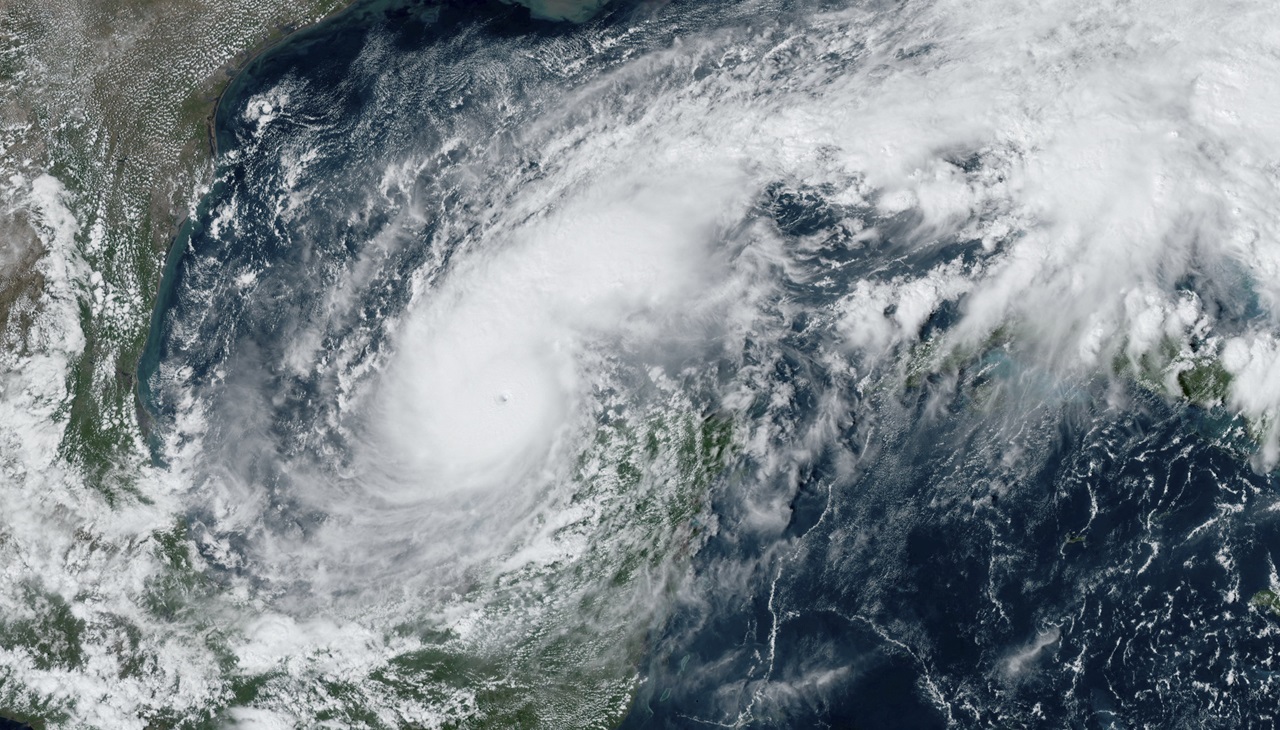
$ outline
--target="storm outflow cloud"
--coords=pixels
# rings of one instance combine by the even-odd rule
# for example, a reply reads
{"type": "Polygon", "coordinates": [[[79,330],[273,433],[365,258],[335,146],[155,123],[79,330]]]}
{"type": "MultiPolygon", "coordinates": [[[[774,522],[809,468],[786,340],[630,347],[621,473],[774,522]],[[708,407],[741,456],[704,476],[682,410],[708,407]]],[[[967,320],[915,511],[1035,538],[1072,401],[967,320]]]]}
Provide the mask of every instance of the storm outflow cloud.
{"type": "Polygon", "coordinates": [[[578,191],[545,218],[512,233],[513,241],[483,241],[408,318],[396,342],[394,361],[380,386],[382,405],[372,419],[378,429],[373,442],[390,446],[382,455],[404,466],[405,499],[428,498],[458,489],[503,487],[521,482],[528,468],[546,458],[552,441],[580,416],[583,399],[591,398],[591,374],[580,356],[597,341],[639,329],[659,318],[670,323],[677,308],[699,294],[719,225],[735,211],[725,204],[737,189],[730,170],[718,179],[708,169],[615,170],[626,182],[602,180],[578,191]]]}
{"type": "MultiPolygon", "coordinates": [[[[347,191],[367,210],[406,195],[397,223],[409,231],[438,215],[432,196],[458,197],[439,225],[467,233],[442,242],[380,231],[359,263],[336,269],[324,320],[304,320],[289,365],[304,373],[334,321],[350,315],[378,280],[376,260],[426,245],[449,248],[411,274],[408,304],[381,322],[387,345],[353,376],[343,346],[318,367],[333,369],[330,419],[345,443],[342,467],[267,451],[247,460],[239,447],[193,453],[211,542],[237,554],[249,573],[292,587],[278,609],[307,616],[338,597],[347,610],[394,595],[457,627],[512,619],[450,609],[448,596],[479,577],[580,560],[599,546],[556,537],[554,510],[585,499],[599,515],[621,507],[582,496],[592,491],[573,477],[604,422],[646,410],[634,377],[653,386],[719,368],[715,399],[747,422],[742,449],[767,470],[797,457],[778,446],[787,429],[747,418],[762,396],[773,419],[795,387],[772,379],[748,350],[775,347],[800,320],[818,337],[824,357],[854,380],[894,367],[928,336],[935,360],[1009,341],[1025,367],[1065,381],[1129,376],[1158,360],[1157,386],[1178,397],[1180,371],[1211,366],[1230,375],[1225,401],[1260,420],[1280,405],[1265,387],[1274,363],[1273,165],[1280,139],[1267,114],[1280,69],[1269,61],[1264,7],[1220,11],[1184,2],[1118,7],[943,2],[887,10],[859,8],[780,16],[750,30],[727,8],[722,29],[698,30],[630,54],[596,74],[563,67],[574,83],[531,82],[514,101],[504,93],[427,114],[438,133],[407,141],[364,186],[347,191]],[[309,517],[260,520],[273,504],[254,484],[265,467],[283,475],[279,509],[309,517]],[[1241,284],[1255,292],[1260,310],[1244,314],[1214,305],[1211,298],[1241,284]],[[848,279],[814,266],[815,258],[868,266],[868,275],[848,279]],[[788,292],[796,283],[821,287],[829,297],[820,307],[788,292]],[[811,208],[793,219],[779,207],[807,200],[811,208]],[[942,330],[929,326],[944,309],[954,321],[942,330]]],[[[281,145],[282,221],[306,220],[325,180],[307,172],[323,162],[311,137],[272,137],[308,89],[294,78],[248,102],[253,139],[281,145]]],[[[243,420],[250,435],[271,426],[269,383],[240,378],[251,399],[210,399],[215,419],[243,420]]],[[[856,404],[834,389],[823,397],[829,425],[793,447],[818,451],[856,404]]],[[[452,63],[514,84],[526,72],[482,52],[452,63]]],[[[747,488],[742,509],[767,533],[780,503],[747,488]]],[[[351,73],[377,75],[394,47],[373,41],[351,73]]],[[[445,50],[398,62],[426,78],[445,50]]],[[[1274,460],[1275,434],[1264,432],[1262,462],[1274,460]]]]}
{"type": "MultiPolygon", "coordinates": [[[[1265,472],[1280,458],[1280,246],[1279,34],[1270,4],[984,2],[942,0],[898,4],[642,3],[572,32],[524,35],[462,20],[428,42],[377,24],[350,59],[279,72],[227,113],[239,147],[227,152],[185,258],[155,387],[169,420],[157,431],[164,463],[141,481],[163,492],[146,524],[179,524],[183,559],[158,552],[111,600],[136,603],[181,564],[192,608],[144,624],[146,645],[166,647],[172,624],[219,627],[217,653],[198,642],[158,654],[159,678],[184,677],[192,706],[223,691],[222,667],[270,685],[259,704],[230,714],[240,724],[306,724],[333,682],[383,681],[361,698],[386,718],[427,726],[478,713],[478,691],[441,683],[428,703],[390,696],[388,673],[449,651],[492,688],[530,671],[573,664],[602,685],[569,694],[614,719],[642,686],[635,669],[673,614],[690,636],[713,627],[726,595],[749,607],[759,643],[676,675],[711,698],[701,720],[747,725],[815,705],[868,669],[814,652],[788,665],[780,638],[803,611],[804,559],[831,566],[898,539],[893,500],[859,526],[839,526],[839,490],[913,471],[893,463],[925,430],[898,421],[964,422],[921,451],[966,453],[973,432],[1014,443],[1072,402],[1133,386],[1167,404],[1199,403],[1243,416],[1255,467],[1265,472]],[[972,362],[990,376],[968,412],[948,401],[972,362]],[[692,568],[712,539],[718,552],[692,568]]],[[[1057,615],[992,653],[991,683],[1028,687],[1074,628],[1057,615]]],[[[974,514],[1015,497],[1032,444],[1001,453],[965,499],[939,488],[935,511],[974,514]]],[[[824,617],[896,643],[914,666],[932,666],[916,630],[842,615],[837,604],[824,617]]],[[[63,237],[61,186],[42,177],[31,192],[52,251],[63,237]]],[[[593,3],[529,3],[545,17],[590,13],[593,3]]],[[[921,692],[943,708],[944,682],[926,673],[921,692]]],[[[132,711],[153,688],[140,681],[115,711],[132,711]]],[[[97,663],[75,671],[98,682],[97,663]]]]}

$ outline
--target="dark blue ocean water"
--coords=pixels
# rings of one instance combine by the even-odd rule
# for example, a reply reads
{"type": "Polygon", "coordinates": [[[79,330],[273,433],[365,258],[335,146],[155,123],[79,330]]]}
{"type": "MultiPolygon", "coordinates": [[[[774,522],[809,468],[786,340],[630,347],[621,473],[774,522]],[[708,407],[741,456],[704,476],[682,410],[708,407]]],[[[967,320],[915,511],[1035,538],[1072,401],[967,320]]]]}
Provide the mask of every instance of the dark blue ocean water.
{"type": "MultiPolygon", "coordinates": [[[[757,727],[1272,727],[1280,686],[1276,619],[1248,605],[1252,594],[1267,587],[1280,546],[1276,479],[1248,467],[1249,445],[1228,415],[1176,404],[1105,376],[1062,383],[1035,375],[1012,348],[991,347],[946,376],[868,392],[822,357],[834,303],[862,277],[884,280],[950,260],[966,266],[988,254],[976,241],[946,240],[904,250],[891,239],[910,222],[877,221],[889,241],[877,249],[846,246],[823,186],[791,180],[764,187],[753,215],[798,242],[822,239],[778,287],[789,307],[772,338],[747,343],[737,367],[771,363],[770,383],[789,385],[785,408],[748,410],[743,419],[776,420],[780,451],[810,431],[833,393],[853,405],[822,444],[777,473],[744,455],[721,475],[710,503],[718,530],[692,558],[687,589],[649,639],[637,669],[645,679],[624,727],[698,727],[717,722],[757,727]],[[781,496],[787,527],[768,539],[752,528],[742,491],[747,482],[781,496]],[[983,407],[995,392],[1006,406],[983,407]]],[[[536,179],[541,173],[537,151],[520,148],[517,131],[629,57],[669,47],[677,36],[768,24],[813,10],[820,4],[780,3],[744,17],[731,3],[623,4],[581,27],[531,21],[526,11],[494,3],[373,2],[296,34],[239,73],[218,109],[219,179],[174,247],[140,374],[143,397],[161,435],[187,439],[177,422],[190,397],[226,417],[201,436],[203,449],[244,463],[283,509],[291,502],[281,456],[344,459],[346,435],[332,427],[335,369],[289,365],[304,334],[314,356],[358,368],[387,346],[386,324],[411,301],[410,273],[428,268],[442,276],[477,225],[476,210],[498,205],[491,180],[536,179]],[[411,157],[417,161],[408,186],[385,185],[387,166],[411,157]],[[283,110],[266,126],[246,109],[283,110]],[[315,156],[300,172],[291,156],[304,147],[315,156]]],[[[942,304],[925,327],[945,330],[959,317],[963,301],[942,304]]]]}

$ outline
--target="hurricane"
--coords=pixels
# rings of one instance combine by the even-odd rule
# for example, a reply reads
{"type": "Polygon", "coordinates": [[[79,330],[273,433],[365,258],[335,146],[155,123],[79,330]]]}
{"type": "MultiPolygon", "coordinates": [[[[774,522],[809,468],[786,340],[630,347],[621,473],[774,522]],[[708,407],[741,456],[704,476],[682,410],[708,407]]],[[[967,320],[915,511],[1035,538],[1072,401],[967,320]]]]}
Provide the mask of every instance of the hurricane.
{"type": "MultiPolygon", "coordinates": [[[[11,675],[69,727],[672,728],[717,727],[1244,727],[1276,722],[1280,525],[1280,277],[1280,26],[1266,3],[760,0],[532,4],[364,1],[294,34],[245,65],[222,94],[212,123],[218,156],[167,256],[137,373],[138,442],[148,457],[108,506],[65,479],[51,488],[72,494],[53,518],[13,502],[21,569],[46,576],[27,604],[70,613],[75,657],[3,647],[11,675]],[[106,577],[88,586],[49,556],[77,514],[94,526],[85,559],[106,577]]],[[[60,235],[61,183],[49,176],[27,202],[50,241],[60,235]]]]}

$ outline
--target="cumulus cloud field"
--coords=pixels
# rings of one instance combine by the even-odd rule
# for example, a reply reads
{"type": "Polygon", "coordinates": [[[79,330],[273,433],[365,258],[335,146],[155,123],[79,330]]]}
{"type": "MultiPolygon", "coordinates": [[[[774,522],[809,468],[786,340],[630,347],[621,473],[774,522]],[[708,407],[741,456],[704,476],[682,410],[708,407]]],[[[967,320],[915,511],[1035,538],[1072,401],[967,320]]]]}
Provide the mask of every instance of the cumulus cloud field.
{"type": "MultiPolygon", "coordinates": [[[[513,645],[536,655],[560,636],[599,634],[556,659],[611,677],[599,700],[615,718],[637,686],[636,649],[676,603],[703,534],[717,530],[713,494],[754,534],[783,533],[790,497],[731,476],[783,471],[797,453],[821,450],[858,407],[851,393],[912,387],[915,374],[998,347],[1017,359],[1019,377],[996,383],[995,407],[1016,415],[1091,381],[1134,383],[1165,398],[1239,413],[1248,425],[1253,469],[1266,474],[1280,461],[1280,125],[1280,28],[1268,3],[935,1],[864,5],[647,7],[548,41],[496,40],[480,51],[473,30],[404,58],[376,31],[349,73],[379,101],[360,111],[362,126],[398,114],[396,145],[350,150],[308,99],[316,82],[289,77],[251,99],[240,113],[246,144],[223,159],[219,181],[235,192],[212,210],[182,295],[192,302],[237,301],[236,313],[212,309],[171,324],[176,352],[206,352],[210,323],[291,299],[267,337],[216,327],[219,351],[205,373],[171,357],[156,376],[172,417],[160,447],[164,461],[137,474],[137,492],[111,504],[86,488],[59,452],[70,371],[85,345],[75,307],[95,302],[94,278],[78,258],[82,227],[55,176],[10,177],[7,201],[32,215],[44,246],[45,306],[22,355],[6,351],[0,390],[3,496],[0,603],[7,622],[66,604],[79,656],[54,662],[19,644],[0,650],[25,699],[58,708],[69,727],[141,727],[160,710],[216,716],[242,727],[305,727],[334,701],[330,684],[343,681],[380,722],[432,725],[484,714],[482,692],[451,686],[430,697],[407,697],[370,678],[444,635],[448,650],[493,661],[513,645]],[[793,332],[813,334],[813,358],[835,374],[817,397],[818,424],[801,439],[778,424],[796,391],[774,373],[793,332]],[[287,274],[317,273],[298,298],[271,288],[289,280],[269,257],[220,260],[210,252],[259,238],[307,255],[287,274]],[[311,226],[322,216],[358,230],[344,259],[311,226]],[[816,201],[801,220],[774,212],[780,191],[816,201]],[[336,182],[323,165],[359,155],[361,173],[336,182]],[[732,436],[714,464],[700,462],[722,421],[732,436]],[[232,698],[244,677],[271,688],[246,704],[232,698]],[[370,318],[366,305],[384,287],[404,295],[370,318]],[[172,583],[176,610],[158,614],[153,603],[172,583]],[[418,106],[403,87],[457,104],[418,106]],[[337,212],[322,201],[340,184],[348,207],[337,212]],[[640,499],[665,506],[651,520],[638,513],[640,499]],[[228,170],[255,167],[241,188],[228,170]],[[472,97],[466,83],[498,90],[472,97]]],[[[1005,657],[1004,673],[1018,676],[1060,640],[1051,626],[1005,657]]],[[[754,697],[737,721],[756,722],[754,697]]]]}

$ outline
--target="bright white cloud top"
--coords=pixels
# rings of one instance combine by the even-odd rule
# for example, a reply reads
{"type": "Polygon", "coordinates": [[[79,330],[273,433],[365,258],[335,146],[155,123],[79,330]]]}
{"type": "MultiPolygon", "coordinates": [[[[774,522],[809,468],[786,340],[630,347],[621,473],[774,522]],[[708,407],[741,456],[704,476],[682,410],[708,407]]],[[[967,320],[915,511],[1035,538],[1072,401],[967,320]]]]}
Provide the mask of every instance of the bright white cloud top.
{"type": "MultiPolygon", "coordinates": [[[[80,224],[59,180],[13,174],[9,196],[40,224],[50,300],[27,355],[7,357],[0,401],[4,490],[2,612],[31,622],[65,605],[80,653],[53,660],[17,643],[0,644],[20,701],[57,708],[69,727],[145,727],[162,709],[239,727],[312,727],[318,718],[390,726],[513,722],[527,708],[548,727],[616,723],[661,685],[643,659],[714,623],[721,596],[743,596],[759,646],[675,676],[714,687],[704,721],[765,726],[858,674],[856,666],[786,664],[787,621],[807,610],[800,583],[841,584],[835,569],[897,529],[842,497],[887,474],[932,427],[957,464],[991,457],[988,473],[938,476],[930,506],[945,516],[1016,501],[1051,448],[1054,421],[1194,407],[1230,423],[1213,436],[1237,444],[1238,480],[1269,479],[1280,454],[1280,27],[1269,4],[932,2],[868,6],[688,3],[631,7],[571,31],[457,19],[430,44],[380,20],[349,62],[265,72],[225,115],[237,137],[196,220],[156,376],[160,465],[139,468],[135,490],[112,503],[86,490],[57,450],[68,380],[84,342],[72,301],[103,307],[110,295],[76,259],[80,224]]],[[[961,726],[987,716],[952,714],[1020,691],[1051,654],[1083,642],[1063,615],[1038,616],[986,651],[978,680],[952,677],[924,629],[876,623],[874,607],[850,617],[834,599],[823,611],[893,644],[920,666],[919,695],[961,726]]],[[[1177,513],[1159,497],[1147,509],[1143,561],[1162,555],[1153,515],[1177,513]]],[[[1218,529],[1263,492],[1245,488],[1199,529],[1218,529]]],[[[989,522],[992,544],[1018,543],[1018,517],[989,522]]],[[[990,624],[1015,624],[993,587],[990,624]]],[[[1103,520],[1091,482],[1087,527],[1103,520]]],[[[1012,704],[991,711],[1026,720],[1032,710],[1012,704]]],[[[1216,563],[1246,574],[1226,546],[1216,563]]]]}

